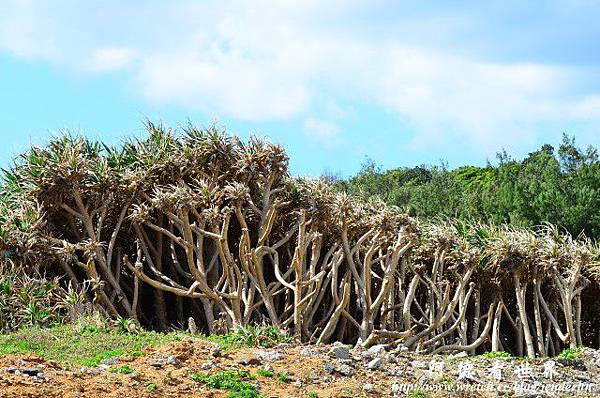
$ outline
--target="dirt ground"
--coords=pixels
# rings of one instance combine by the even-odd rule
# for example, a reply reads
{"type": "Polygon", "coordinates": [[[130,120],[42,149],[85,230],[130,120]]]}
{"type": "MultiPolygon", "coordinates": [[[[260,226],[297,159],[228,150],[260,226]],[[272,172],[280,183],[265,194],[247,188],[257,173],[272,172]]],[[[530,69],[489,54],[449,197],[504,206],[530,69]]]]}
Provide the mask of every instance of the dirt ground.
{"type": "MultiPolygon", "coordinates": [[[[415,368],[426,368],[430,358],[420,358],[404,353],[391,358],[388,352],[377,366],[372,366],[373,357],[364,357],[354,351],[349,359],[337,359],[327,354],[332,347],[320,347],[281,346],[274,349],[245,348],[233,350],[221,351],[211,342],[190,339],[158,347],[148,348],[143,356],[116,358],[96,368],[77,367],[68,369],[34,356],[0,356],[0,398],[11,397],[43,397],[47,398],[70,397],[108,398],[149,397],[229,397],[229,391],[212,388],[201,382],[192,380],[193,374],[210,375],[226,370],[241,369],[248,371],[252,376],[249,382],[256,386],[262,397],[349,397],[374,397],[405,396],[417,398],[447,396],[516,396],[512,393],[432,392],[401,392],[395,385],[423,380],[423,372],[430,372],[429,377],[443,383],[456,383],[455,371],[451,370],[459,359],[449,359],[447,371],[432,372],[415,368]],[[38,372],[36,376],[25,375],[24,372],[38,372]],[[273,376],[265,375],[265,369],[273,376]]],[[[599,396],[592,393],[546,394],[545,396],[599,396]]],[[[485,378],[471,383],[484,386],[488,383],[485,378]]],[[[588,369],[592,374],[590,381],[594,382],[597,370],[588,369]]],[[[542,362],[533,365],[541,368],[542,362]]],[[[577,370],[569,370],[569,375],[577,370]]]]}

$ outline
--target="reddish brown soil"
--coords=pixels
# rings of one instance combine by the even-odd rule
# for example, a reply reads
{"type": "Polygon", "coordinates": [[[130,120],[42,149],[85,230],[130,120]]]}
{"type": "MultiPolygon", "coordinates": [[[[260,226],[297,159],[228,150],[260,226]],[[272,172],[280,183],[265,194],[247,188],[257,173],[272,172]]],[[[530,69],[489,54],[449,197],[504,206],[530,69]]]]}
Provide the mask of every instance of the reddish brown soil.
{"type": "MultiPolygon", "coordinates": [[[[79,368],[66,369],[51,362],[34,356],[22,357],[8,356],[0,357],[0,397],[73,397],[106,398],[149,397],[227,397],[227,391],[211,389],[191,379],[191,374],[213,374],[221,370],[234,369],[246,369],[257,377],[253,382],[258,384],[263,397],[309,397],[308,392],[316,392],[319,398],[334,397],[349,397],[361,396],[362,385],[367,382],[385,385],[385,391],[390,392],[389,382],[382,379],[380,372],[371,372],[351,377],[336,376],[331,382],[323,383],[323,377],[328,374],[324,368],[328,358],[322,355],[308,358],[297,354],[300,348],[296,347],[276,350],[284,354],[282,359],[272,363],[274,371],[289,375],[291,381],[286,383],[275,378],[258,376],[255,371],[264,368],[266,361],[256,365],[242,366],[238,362],[254,357],[257,350],[249,348],[223,352],[221,357],[213,358],[211,352],[213,347],[210,343],[199,341],[183,341],[161,347],[146,349],[146,356],[119,360],[113,367],[129,365],[136,371],[131,374],[121,374],[105,371],[97,375],[88,374],[87,369],[79,368]],[[38,380],[22,375],[16,375],[7,371],[9,367],[34,367],[39,364],[44,365],[44,380],[38,380]],[[182,366],[178,368],[172,365],[164,365],[160,370],[150,365],[153,358],[170,356],[174,355],[182,361],[182,366]],[[201,366],[209,361],[214,362],[216,366],[205,370],[201,366]],[[159,387],[154,391],[148,391],[148,383],[154,383],[159,387]],[[302,381],[302,386],[297,385],[297,380],[302,381]]],[[[374,391],[369,396],[381,396],[374,391]]]]}

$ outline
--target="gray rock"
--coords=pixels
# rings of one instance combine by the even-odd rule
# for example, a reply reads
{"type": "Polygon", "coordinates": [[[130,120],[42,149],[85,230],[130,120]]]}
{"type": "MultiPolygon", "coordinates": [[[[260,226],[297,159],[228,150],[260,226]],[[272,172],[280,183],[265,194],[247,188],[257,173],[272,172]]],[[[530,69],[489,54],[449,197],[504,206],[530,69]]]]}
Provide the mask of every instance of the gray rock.
{"type": "Polygon", "coordinates": [[[100,363],[103,365],[113,365],[117,363],[120,359],[120,357],[116,356],[118,357],[106,358],[101,360],[100,363]]]}
{"type": "Polygon", "coordinates": [[[318,351],[315,350],[309,347],[303,347],[299,352],[301,356],[308,357],[313,357],[318,355],[319,354],[318,351]]]}
{"type": "Polygon", "coordinates": [[[211,351],[211,355],[216,358],[219,357],[223,356],[222,355],[223,348],[219,345],[215,345],[212,349],[211,351]]]}
{"type": "Polygon", "coordinates": [[[324,366],[325,371],[327,371],[329,373],[333,373],[335,370],[335,366],[331,363],[325,363],[324,366]]]}
{"type": "Polygon", "coordinates": [[[19,370],[17,367],[9,367],[5,369],[7,371],[5,372],[14,373],[19,370]]]}
{"type": "Polygon", "coordinates": [[[449,359],[462,358],[468,357],[468,353],[465,351],[461,351],[461,352],[454,354],[449,355],[448,357],[449,359]]]}
{"type": "Polygon", "coordinates": [[[341,364],[335,368],[335,371],[339,374],[343,376],[352,376],[355,372],[355,370],[350,366],[346,364],[341,364]]]}
{"type": "Polygon", "coordinates": [[[366,352],[367,353],[371,355],[376,356],[384,354],[386,351],[385,345],[381,344],[377,344],[370,347],[366,352]]]}
{"type": "Polygon", "coordinates": [[[375,388],[373,384],[369,383],[367,383],[363,385],[363,390],[368,393],[373,392],[375,388]]]}
{"type": "Polygon", "coordinates": [[[263,369],[266,371],[271,372],[275,371],[274,370],[273,366],[269,364],[266,364],[263,369]]]}
{"type": "Polygon", "coordinates": [[[295,381],[294,384],[295,386],[299,388],[302,387],[303,384],[301,380],[299,379],[295,381]]]}
{"type": "Polygon", "coordinates": [[[268,351],[265,350],[257,352],[257,356],[259,357],[263,360],[267,362],[274,362],[279,360],[283,358],[283,354],[280,353],[276,351],[268,351]]]}
{"type": "Polygon", "coordinates": [[[149,364],[151,366],[158,369],[162,368],[166,363],[166,360],[163,358],[156,358],[152,360],[151,361],[149,364]]]}
{"type": "Polygon", "coordinates": [[[207,361],[201,365],[201,369],[203,370],[207,370],[211,369],[217,365],[215,363],[211,361],[207,361]]]}
{"type": "Polygon", "coordinates": [[[167,364],[172,365],[176,367],[180,367],[182,365],[182,361],[180,360],[175,356],[172,355],[167,358],[167,364]]]}
{"type": "Polygon", "coordinates": [[[103,371],[99,368],[91,368],[93,369],[89,369],[86,371],[89,375],[93,376],[97,376],[101,374],[102,372],[103,371]]]}
{"type": "Polygon", "coordinates": [[[399,367],[395,367],[395,368],[388,369],[386,372],[387,375],[396,377],[403,376],[407,373],[399,367]]]}
{"type": "Polygon", "coordinates": [[[386,361],[389,363],[396,363],[398,362],[396,356],[390,353],[388,353],[385,357],[386,361]]]}
{"type": "Polygon", "coordinates": [[[372,370],[380,369],[381,368],[383,364],[381,358],[376,358],[372,360],[366,365],[366,367],[367,369],[372,370]]]}
{"type": "Polygon", "coordinates": [[[247,365],[256,366],[262,364],[262,360],[261,358],[257,356],[252,356],[254,357],[247,358],[239,361],[237,362],[242,365],[249,366],[247,365]]]}
{"type": "Polygon", "coordinates": [[[419,369],[428,369],[429,365],[424,361],[418,360],[413,360],[411,363],[411,367],[419,369]]]}
{"type": "Polygon", "coordinates": [[[40,371],[39,369],[35,368],[21,368],[20,370],[23,375],[32,377],[33,376],[37,376],[40,371]]]}
{"type": "Polygon", "coordinates": [[[328,375],[329,376],[324,376],[323,378],[323,382],[328,383],[330,383],[334,381],[336,379],[332,376],[328,375]]]}
{"type": "Polygon", "coordinates": [[[329,350],[328,355],[330,356],[337,359],[351,359],[349,347],[345,345],[335,345],[329,350]]]}

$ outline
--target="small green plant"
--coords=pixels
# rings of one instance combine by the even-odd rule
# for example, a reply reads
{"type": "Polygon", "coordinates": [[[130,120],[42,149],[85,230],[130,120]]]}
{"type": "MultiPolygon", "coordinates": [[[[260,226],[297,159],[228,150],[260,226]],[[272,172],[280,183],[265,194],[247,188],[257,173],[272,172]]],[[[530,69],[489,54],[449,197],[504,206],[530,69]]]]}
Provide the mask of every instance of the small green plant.
{"type": "Polygon", "coordinates": [[[448,384],[452,384],[453,382],[452,378],[449,376],[445,376],[440,379],[440,383],[448,384]]]}
{"type": "Polygon", "coordinates": [[[125,334],[128,333],[137,333],[137,330],[138,331],[136,322],[132,319],[119,317],[115,321],[115,325],[118,331],[125,334]]]}
{"type": "Polygon", "coordinates": [[[417,390],[413,392],[412,393],[410,396],[412,398],[426,398],[427,396],[425,392],[420,390],[417,390]]]}
{"type": "Polygon", "coordinates": [[[315,392],[308,392],[307,394],[309,398],[318,398],[318,394],[315,392]]]}
{"type": "Polygon", "coordinates": [[[259,398],[260,396],[255,385],[248,382],[254,379],[249,372],[242,370],[226,370],[215,374],[209,375],[195,374],[191,375],[192,380],[205,384],[207,387],[216,389],[225,390],[229,392],[228,398],[259,398]]]}
{"type": "Polygon", "coordinates": [[[576,348],[568,348],[563,350],[557,357],[563,359],[570,360],[574,360],[580,357],[581,350],[581,346],[576,348]]]}
{"type": "Polygon", "coordinates": [[[262,324],[264,325],[255,325],[241,326],[224,335],[209,335],[207,339],[219,344],[225,349],[230,349],[242,347],[254,347],[269,348],[281,343],[290,343],[294,340],[284,332],[274,327],[262,324]]]}
{"type": "Polygon", "coordinates": [[[110,369],[111,372],[121,374],[130,374],[134,372],[134,370],[131,366],[127,365],[124,365],[119,367],[113,368],[110,369]]]}
{"type": "Polygon", "coordinates": [[[274,376],[274,372],[272,371],[270,371],[261,369],[257,371],[257,374],[263,377],[271,378],[274,376]]]}
{"type": "Polygon", "coordinates": [[[507,352],[501,351],[493,351],[489,352],[486,352],[480,355],[483,357],[492,359],[497,358],[506,358],[511,357],[511,354],[507,352]]]}
{"type": "Polygon", "coordinates": [[[277,373],[277,379],[281,382],[285,383],[289,383],[291,381],[290,377],[285,374],[281,373],[277,373]]]}
{"type": "Polygon", "coordinates": [[[149,392],[154,392],[158,390],[159,389],[159,385],[153,382],[150,382],[146,384],[146,390],[149,392]]]}

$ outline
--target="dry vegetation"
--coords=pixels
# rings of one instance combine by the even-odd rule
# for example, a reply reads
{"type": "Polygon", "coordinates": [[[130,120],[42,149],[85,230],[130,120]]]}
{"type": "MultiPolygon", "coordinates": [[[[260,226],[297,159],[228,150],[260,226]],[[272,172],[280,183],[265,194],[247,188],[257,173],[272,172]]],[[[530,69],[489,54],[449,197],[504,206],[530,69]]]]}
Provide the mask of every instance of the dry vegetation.
{"type": "Polygon", "coordinates": [[[43,148],[31,148],[4,177],[0,227],[3,261],[30,275],[59,276],[109,315],[131,318],[156,329],[187,325],[189,317],[206,333],[221,332],[240,326],[265,322],[288,332],[301,342],[325,343],[337,340],[369,346],[378,343],[401,344],[413,351],[432,353],[455,351],[506,351],[518,355],[539,356],[556,355],[565,348],[599,344],[598,303],[598,247],[584,238],[574,239],[550,226],[527,230],[459,223],[421,224],[394,207],[378,202],[365,202],[338,192],[323,181],[291,178],[288,173],[288,159],[283,148],[254,138],[246,143],[215,129],[199,130],[190,126],[178,134],[159,125],[148,124],[148,138],[114,148],[79,137],[62,136],[43,148]]]}

